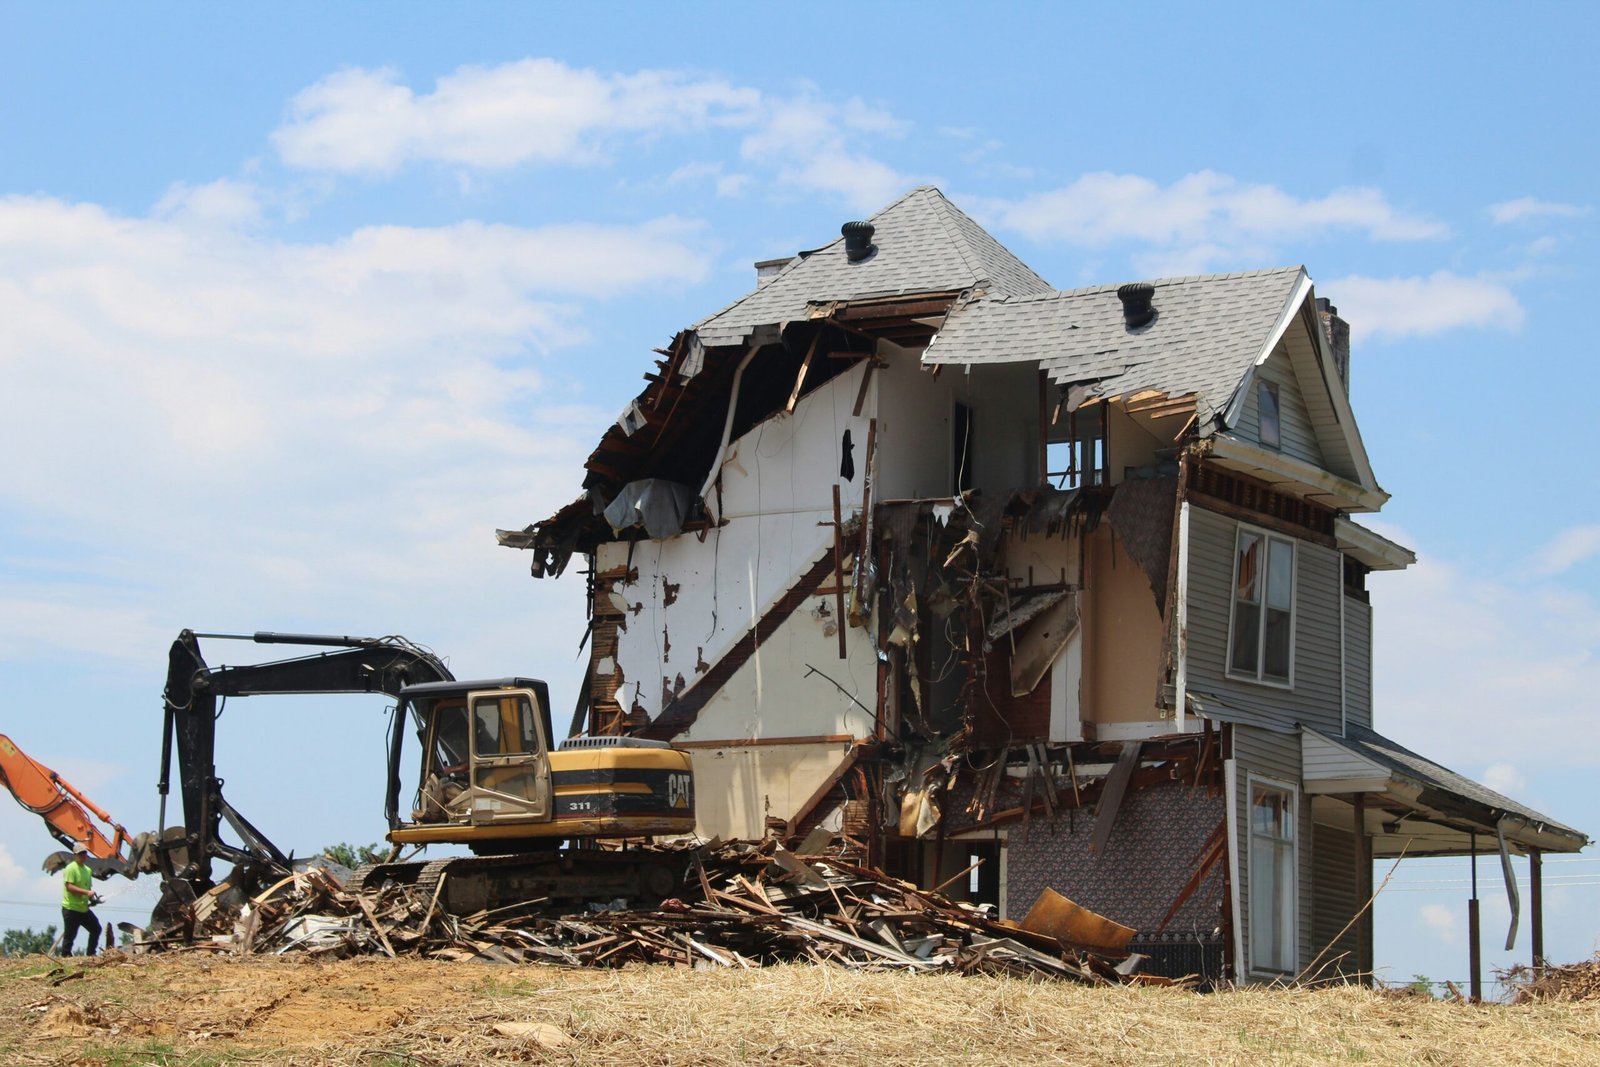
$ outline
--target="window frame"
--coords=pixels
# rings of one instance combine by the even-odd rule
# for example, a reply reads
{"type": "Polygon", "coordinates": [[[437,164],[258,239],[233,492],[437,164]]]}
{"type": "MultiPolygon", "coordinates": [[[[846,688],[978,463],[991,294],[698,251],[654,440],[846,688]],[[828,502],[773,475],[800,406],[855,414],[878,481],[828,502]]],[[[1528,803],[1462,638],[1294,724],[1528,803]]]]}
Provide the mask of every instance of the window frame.
{"type": "MultiPolygon", "coordinates": [[[[1248,932],[1248,973],[1254,976],[1276,978],[1297,973],[1299,966],[1300,898],[1300,790],[1296,784],[1250,773],[1246,777],[1246,854],[1249,894],[1246,922],[1248,932]],[[1256,841],[1261,835],[1256,831],[1253,816],[1258,788],[1283,794],[1289,798],[1288,873],[1286,967],[1258,962],[1258,941],[1256,937],[1256,910],[1263,898],[1257,891],[1262,880],[1258,877],[1256,841]]],[[[1279,839],[1263,838],[1276,844],[1279,839]]]]}
{"type": "Polygon", "coordinates": [[[1259,377],[1256,382],[1257,400],[1257,440],[1261,447],[1277,452],[1282,452],[1282,408],[1278,383],[1259,377]],[[1269,442],[1267,428],[1268,424],[1267,407],[1262,401],[1270,396],[1271,406],[1271,438],[1269,442]]]}
{"type": "Polygon", "coordinates": [[[1298,617],[1298,570],[1300,553],[1298,539],[1242,522],[1237,524],[1232,554],[1229,596],[1230,609],[1224,663],[1225,677],[1268,687],[1291,690],[1295,687],[1296,642],[1298,617]],[[1282,678],[1265,675],[1266,643],[1271,545],[1275,542],[1287,546],[1291,552],[1287,664],[1287,676],[1282,678]],[[1242,541],[1247,535],[1259,538],[1263,545],[1256,641],[1256,660],[1254,673],[1236,668],[1234,664],[1235,647],[1238,639],[1239,569],[1242,541]]]}

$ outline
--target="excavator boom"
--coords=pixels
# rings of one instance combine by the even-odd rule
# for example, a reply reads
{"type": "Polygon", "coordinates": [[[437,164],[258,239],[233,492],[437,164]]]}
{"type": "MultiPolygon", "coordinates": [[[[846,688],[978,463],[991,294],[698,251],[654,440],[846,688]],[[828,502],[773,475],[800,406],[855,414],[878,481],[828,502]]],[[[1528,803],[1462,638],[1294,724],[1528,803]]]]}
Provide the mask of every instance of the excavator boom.
{"type": "MultiPolygon", "coordinates": [[[[135,877],[141,849],[135,847],[129,855],[124,855],[124,846],[134,846],[135,839],[103,809],[50,768],[28,756],[8,736],[0,735],[0,778],[21,806],[42,817],[50,834],[70,852],[81,846],[90,853],[89,865],[100,879],[118,873],[130,878],[135,877]]],[[[59,869],[58,853],[46,862],[46,869],[59,869]]]]}
{"type": "Polygon", "coordinates": [[[157,848],[168,881],[181,881],[198,893],[212,887],[212,859],[217,858],[269,872],[287,871],[290,860],[224,798],[215,763],[215,731],[220,702],[230,697],[272,694],[370,693],[395,696],[408,684],[453,680],[447,666],[427,649],[399,636],[379,638],[261,632],[246,635],[206,633],[183,630],[171,646],[165,691],[162,761],[158,790],[162,799],[162,833],[157,848]],[[209,666],[200,651],[200,638],[242,640],[261,644],[305,646],[333,649],[292,658],[241,666],[209,666]],[[165,804],[176,750],[183,819],[181,828],[165,828],[165,804]],[[241,843],[238,847],[221,840],[221,825],[225,820],[241,843]]]}

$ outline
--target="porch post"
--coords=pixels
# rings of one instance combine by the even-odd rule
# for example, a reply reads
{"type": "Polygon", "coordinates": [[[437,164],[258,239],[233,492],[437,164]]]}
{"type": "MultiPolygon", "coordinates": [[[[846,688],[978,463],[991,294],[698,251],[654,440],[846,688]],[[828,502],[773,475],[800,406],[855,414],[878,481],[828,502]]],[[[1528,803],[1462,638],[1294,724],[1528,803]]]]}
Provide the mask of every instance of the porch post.
{"type": "Polygon", "coordinates": [[[1357,947],[1353,964],[1361,984],[1370,984],[1372,966],[1370,910],[1367,906],[1370,895],[1371,863],[1368,841],[1365,830],[1365,793],[1353,793],[1354,827],[1354,847],[1356,902],[1359,909],[1354,929],[1357,947]]]}
{"type": "Polygon", "coordinates": [[[1545,963],[1543,940],[1542,907],[1542,856],[1539,849],[1528,848],[1528,855],[1530,882],[1530,907],[1532,954],[1532,965],[1536,973],[1545,963]]]}
{"type": "Polygon", "coordinates": [[[1476,836],[1474,832],[1470,835],[1471,897],[1468,902],[1469,942],[1470,998],[1472,1003],[1482,1003],[1481,955],[1477,874],[1476,836]]]}

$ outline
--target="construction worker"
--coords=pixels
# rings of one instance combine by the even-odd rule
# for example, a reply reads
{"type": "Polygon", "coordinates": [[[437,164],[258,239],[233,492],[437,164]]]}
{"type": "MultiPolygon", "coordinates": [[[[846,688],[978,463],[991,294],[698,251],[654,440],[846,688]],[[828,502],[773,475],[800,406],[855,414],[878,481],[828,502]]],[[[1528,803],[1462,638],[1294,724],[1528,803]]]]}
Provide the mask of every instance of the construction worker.
{"type": "Polygon", "coordinates": [[[85,955],[96,956],[102,927],[101,922],[91,909],[91,905],[100,903],[100,897],[91,889],[93,874],[87,863],[89,856],[87,849],[81,846],[75,850],[73,861],[63,869],[63,881],[61,955],[70,956],[80,927],[88,933],[88,942],[85,955]]]}

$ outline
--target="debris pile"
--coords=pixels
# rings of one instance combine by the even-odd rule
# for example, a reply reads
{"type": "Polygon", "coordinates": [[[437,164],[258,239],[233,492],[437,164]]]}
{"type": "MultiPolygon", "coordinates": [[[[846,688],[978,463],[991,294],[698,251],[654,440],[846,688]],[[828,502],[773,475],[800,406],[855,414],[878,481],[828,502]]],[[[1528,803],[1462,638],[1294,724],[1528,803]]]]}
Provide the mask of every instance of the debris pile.
{"type": "Polygon", "coordinates": [[[647,909],[592,905],[580,913],[554,914],[540,902],[458,916],[443,913],[437,894],[387,882],[359,890],[325,868],[296,872],[239,906],[227,906],[224,886],[203,897],[190,909],[192,938],[171,935],[145,941],[152,950],[191,944],[249,954],[294,953],[341,957],[365,954],[611,968],[633,962],[712,968],[753,968],[788,961],[825,963],[858,969],[963,972],[1063,978],[1096,984],[1126,981],[1140,957],[1092,950],[993,916],[991,909],[953,900],[830,854],[801,856],[770,841],[718,843],[683,852],[688,872],[680,893],[647,909]]]}
{"type": "Polygon", "coordinates": [[[1546,965],[1536,968],[1519,964],[1499,976],[1514,992],[1514,1003],[1533,1001],[1600,1001],[1600,954],[1588,960],[1564,965],[1546,965]]]}

